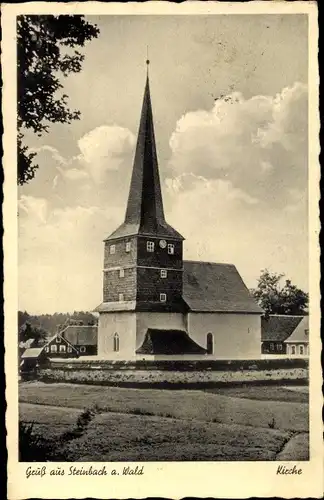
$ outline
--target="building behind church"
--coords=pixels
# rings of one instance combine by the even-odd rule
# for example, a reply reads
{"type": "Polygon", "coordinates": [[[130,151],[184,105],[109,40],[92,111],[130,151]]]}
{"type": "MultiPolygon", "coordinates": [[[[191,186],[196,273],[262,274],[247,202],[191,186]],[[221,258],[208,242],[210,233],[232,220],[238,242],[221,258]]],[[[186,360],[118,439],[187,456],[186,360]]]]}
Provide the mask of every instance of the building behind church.
{"type": "Polygon", "coordinates": [[[260,359],[261,348],[261,310],[250,294],[235,266],[231,264],[183,260],[184,237],[165,221],[159,173],[148,75],[147,75],[130,187],[124,222],[104,240],[103,301],[96,310],[99,314],[98,337],[98,356],[102,358],[127,360],[140,359],[198,359],[202,358],[229,359],[260,359]]]}

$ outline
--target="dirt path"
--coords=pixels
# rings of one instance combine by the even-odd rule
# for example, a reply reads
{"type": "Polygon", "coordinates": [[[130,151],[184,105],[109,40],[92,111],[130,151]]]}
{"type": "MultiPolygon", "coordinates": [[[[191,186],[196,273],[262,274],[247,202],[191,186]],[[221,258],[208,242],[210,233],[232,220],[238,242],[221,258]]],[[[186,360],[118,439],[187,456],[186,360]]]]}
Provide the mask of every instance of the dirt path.
{"type": "Polygon", "coordinates": [[[276,459],[278,461],[291,461],[289,460],[300,461],[309,460],[309,433],[302,432],[304,433],[299,433],[292,436],[285,444],[282,450],[277,454],[276,459]]]}
{"type": "Polygon", "coordinates": [[[35,409],[41,407],[45,409],[47,408],[52,410],[52,409],[64,412],[69,412],[70,414],[71,410],[77,413],[81,413],[84,411],[82,410],[74,407],[60,406],[38,403],[19,402],[19,406],[22,408],[28,408],[35,409]]]}
{"type": "Polygon", "coordinates": [[[308,386],[305,386],[301,385],[299,386],[283,386],[283,388],[287,390],[299,392],[307,394],[309,390],[308,386]]]}
{"type": "MultiPolygon", "coordinates": [[[[184,418],[170,415],[171,416],[155,415],[150,414],[148,415],[138,415],[137,413],[130,411],[124,411],[126,412],[112,410],[110,411],[100,411],[99,414],[104,417],[106,415],[136,416],[147,417],[156,421],[161,420],[175,420],[179,421],[186,422],[194,421],[201,424],[220,425],[224,427],[235,428],[248,429],[251,427],[243,424],[220,422],[207,421],[199,418],[189,419],[184,418]]],[[[79,408],[53,405],[39,403],[35,403],[19,402],[19,405],[22,410],[24,409],[36,410],[41,415],[40,407],[46,411],[47,410],[65,413],[63,414],[71,416],[71,412],[78,415],[84,412],[84,410],[79,408]]],[[[265,428],[261,427],[254,426],[254,429],[258,429],[262,432],[265,432],[265,428]]],[[[267,432],[271,432],[271,429],[267,429],[267,432]]]]}

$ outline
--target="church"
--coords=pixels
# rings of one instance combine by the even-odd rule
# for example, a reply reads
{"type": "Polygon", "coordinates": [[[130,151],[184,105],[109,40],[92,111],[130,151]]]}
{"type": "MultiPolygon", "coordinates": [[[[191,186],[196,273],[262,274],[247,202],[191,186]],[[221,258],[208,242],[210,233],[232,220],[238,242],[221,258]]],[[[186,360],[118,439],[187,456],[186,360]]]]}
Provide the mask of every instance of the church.
{"type": "Polygon", "coordinates": [[[103,301],[95,310],[99,313],[98,336],[98,357],[111,360],[174,359],[258,359],[261,354],[261,310],[250,294],[235,266],[231,264],[183,260],[184,237],[166,222],[165,218],[159,173],[148,72],[147,74],[132,174],[124,222],[104,240],[103,301]]]}

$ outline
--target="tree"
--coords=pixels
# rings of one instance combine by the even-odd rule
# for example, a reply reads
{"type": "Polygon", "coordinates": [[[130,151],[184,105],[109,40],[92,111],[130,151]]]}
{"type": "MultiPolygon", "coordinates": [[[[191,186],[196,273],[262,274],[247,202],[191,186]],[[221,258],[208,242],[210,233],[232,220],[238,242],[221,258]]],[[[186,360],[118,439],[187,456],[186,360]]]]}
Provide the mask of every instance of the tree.
{"type": "Polygon", "coordinates": [[[22,185],[33,179],[38,165],[33,162],[36,153],[28,150],[28,148],[24,143],[24,130],[30,129],[39,136],[48,131],[49,123],[69,123],[73,120],[80,118],[80,112],[69,108],[67,103],[68,95],[59,93],[63,87],[59,79],[71,73],[77,73],[81,70],[84,57],[75,47],[84,47],[86,42],[98,36],[99,32],[98,28],[84,20],[84,16],[76,15],[72,16],[64,15],[57,16],[49,15],[37,15],[32,16],[22,15],[17,18],[18,84],[18,138],[17,142],[18,152],[18,183],[22,185]]]}
{"type": "Polygon", "coordinates": [[[45,340],[48,336],[47,332],[42,328],[38,326],[31,325],[31,323],[27,322],[19,328],[19,342],[25,342],[30,339],[34,339],[37,346],[38,345],[42,342],[41,341],[45,340]]]}
{"type": "Polygon", "coordinates": [[[266,315],[272,314],[295,315],[302,315],[307,314],[308,300],[308,294],[292,284],[290,280],[285,280],[284,285],[282,283],[285,275],[283,274],[271,273],[266,269],[261,271],[260,277],[258,280],[258,284],[256,289],[251,290],[254,297],[260,306],[264,310],[266,315]]]}
{"type": "Polygon", "coordinates": [[[52,335],[56,333],[58,329],[66,326],[71,323],[71,320],[74,320],[80,323],[81,321],[85,325],[91,325],[95,326],[97,323],[97,317],[90,312],[82,311],[75,311],[72,313],[57,313],[51,314],[31,315],[24,311],[18,311],[18,327],[19,329],[26,323],[30,324],[33,327],[38,327],[52,335]]]}

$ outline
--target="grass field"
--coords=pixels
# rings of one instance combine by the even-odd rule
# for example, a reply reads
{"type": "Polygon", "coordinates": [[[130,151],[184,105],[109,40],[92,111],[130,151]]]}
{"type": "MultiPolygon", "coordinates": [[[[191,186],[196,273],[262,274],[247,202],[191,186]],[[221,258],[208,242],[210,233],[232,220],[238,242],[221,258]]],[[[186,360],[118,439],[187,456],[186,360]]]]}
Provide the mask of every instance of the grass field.
{"type": "Polygon", "coordinates": [[[20,422],[35,422],[33,432],[56,440],[65,461],[214,460],[275,460],[280,456],[289,456],[291,460],[304,460],[308,458],[308,407],[304,393],[281,388],[258,387],[230,390],[222,389],[211,392],[187,390],[175,391],[144,389],[131,389],[69,384],[45,384],[34,382],[20,384],[20,422]],[[76,438],[65,442],[58,439],[63,433],[72,428],[83,410],[96,404],[96,409],[90,422],[76,438]]]}
{"type": "Polygon", "coordinates": [[[234,387],[211,389],[206,389],[206,392],[208,392],[230,396],[254,400],[282,401],[287,402],[308,403],[309,401],[308,386],[301,386],[297,388],[299,390],[294,390],[294,388],[273,386],[262,387],[255,385],[247,385],[242,387],[234,387]]]}

